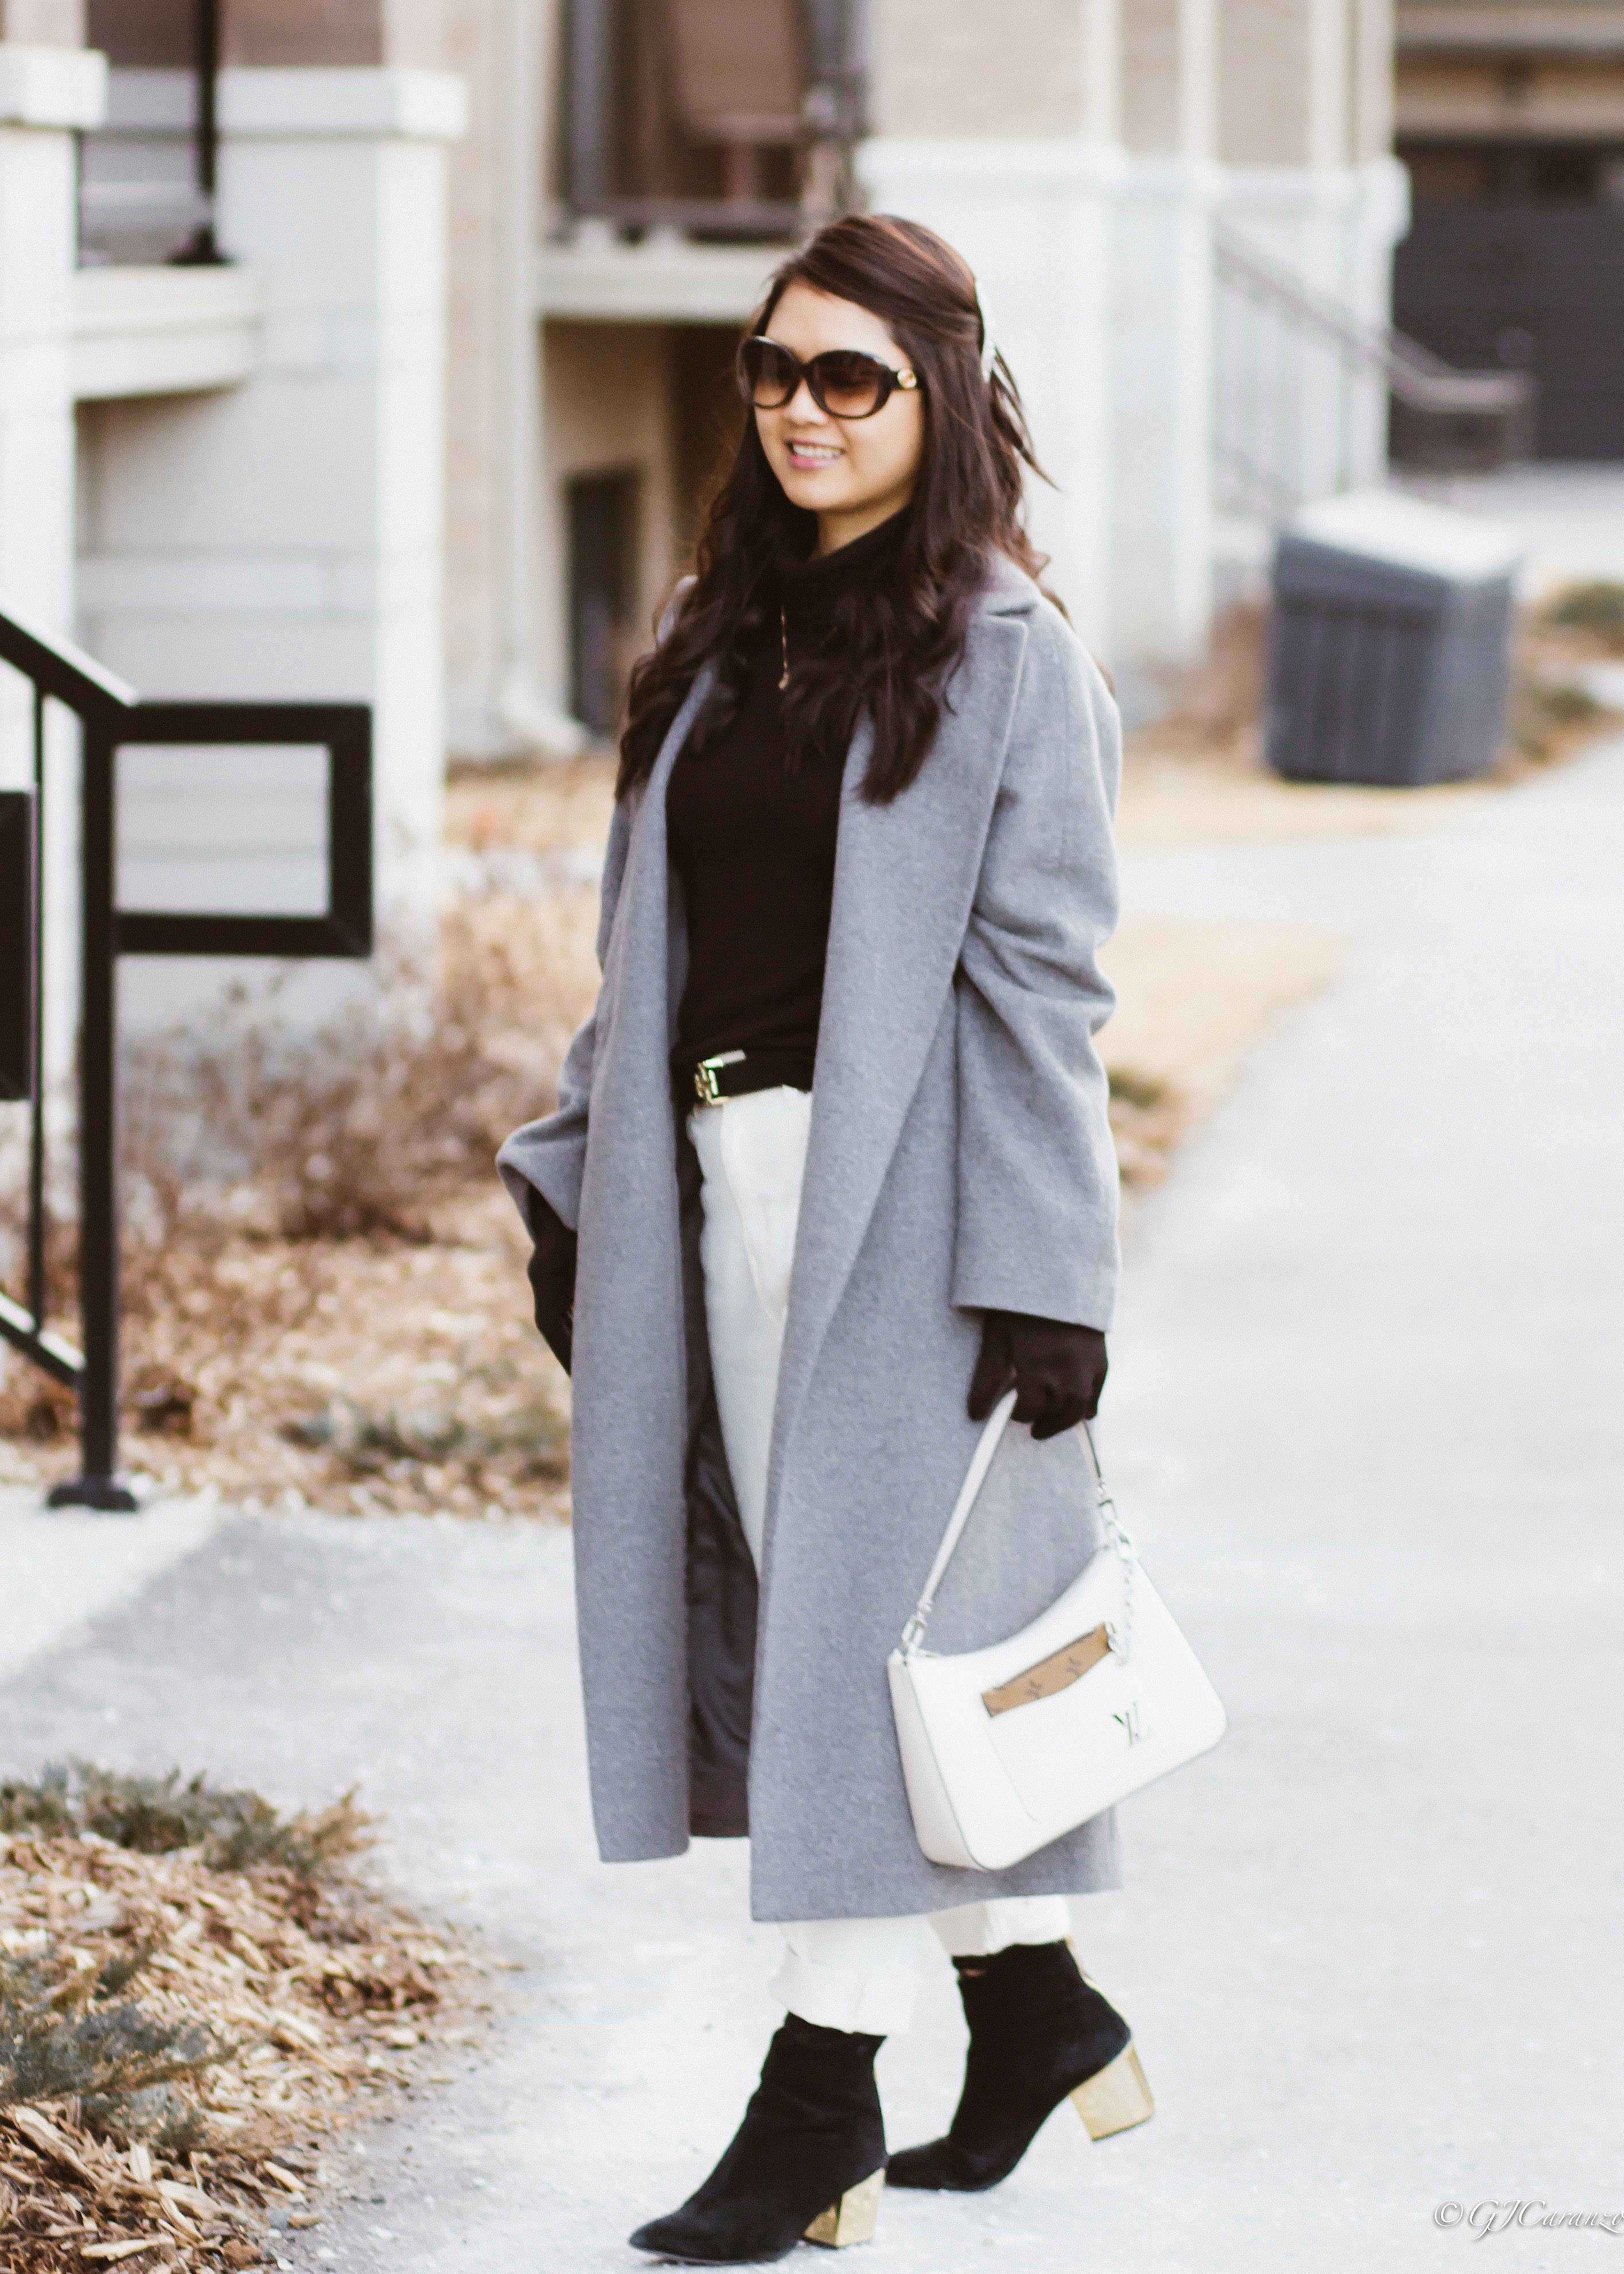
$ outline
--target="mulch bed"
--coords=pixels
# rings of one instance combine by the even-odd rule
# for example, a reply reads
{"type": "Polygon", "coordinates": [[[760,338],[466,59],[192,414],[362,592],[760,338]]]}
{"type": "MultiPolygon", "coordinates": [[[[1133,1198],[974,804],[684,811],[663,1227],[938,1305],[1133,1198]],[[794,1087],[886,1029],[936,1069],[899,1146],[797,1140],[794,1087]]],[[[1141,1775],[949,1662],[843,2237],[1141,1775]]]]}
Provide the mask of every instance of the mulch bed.
{"type": "MultiPolygon", "coordinates": [[[[437,2076],[449,2044],[468,2043],[485,1961],[346,1870],[315,1880],[276,1865],[240,1871],[211,1868],[197,1848],[155,1855],[132,1852],[93,1834],[26,1834],[0,1841],[0,1962],[40,1960],[71,1980],[137,1959],[128,1993],[154,2022],[200,2025],[231,2052],[170,2090],[184,2101],[177,2125],[173,2105],[159,2136],[142,2136],[139,2099],[122,2122],[117,2108],[93,2125],[79,2096],[0,2106],[0,2270],[10,2274],[117,2264],[192,2270],[251,2267],[274,2256],[267,2229],[320,2225],[321,2149],[339,2127],[437,2076]]],[[[11,2032],[0,2025],[0,2076],[11,2032]]]]}

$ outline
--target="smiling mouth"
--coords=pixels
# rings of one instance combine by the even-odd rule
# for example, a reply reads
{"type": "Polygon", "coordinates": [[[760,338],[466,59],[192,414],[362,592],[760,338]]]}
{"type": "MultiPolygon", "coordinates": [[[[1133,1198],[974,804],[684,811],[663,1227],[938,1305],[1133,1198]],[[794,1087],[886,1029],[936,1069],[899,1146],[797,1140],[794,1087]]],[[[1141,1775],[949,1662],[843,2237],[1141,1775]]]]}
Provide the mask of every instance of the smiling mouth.
{"type": "Polygon", "coordinates": [[[832,464],[844,454],[839,448],[790,440],[786,445],[787,453],[793,462],[809,468],[832,464]]]}

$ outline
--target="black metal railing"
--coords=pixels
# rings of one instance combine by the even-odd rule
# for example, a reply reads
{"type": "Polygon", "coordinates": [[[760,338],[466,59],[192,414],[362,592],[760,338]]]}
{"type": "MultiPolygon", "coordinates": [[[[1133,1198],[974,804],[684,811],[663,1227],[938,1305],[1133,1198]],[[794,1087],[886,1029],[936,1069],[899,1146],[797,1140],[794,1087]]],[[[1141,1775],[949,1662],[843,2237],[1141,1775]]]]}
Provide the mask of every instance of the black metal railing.
{"type": "Polygon", "coordinates": [[[49,1502],[124,1513],[139,1503],[117,1472],[119,1278],[117,972],[120,957],[130,954],[365,958],[372,948],[372,713],[368,705],[305,703],[148,702],[76,647],[0,613],[0,659],[21,674],[32,689],[33,787],[0,800],[0,898],[10,915],[0,937],[0,1096],[29,1106],[25,1302],[0,1293],[0,1337],[79,1397],[80,1473],[51,1490],[49,1502]],[[122,748],[135,746],[324,748],[327,753],[326,909],[320,916],[122,910],[117,893],[117,759],[122,748]],[[78,1046],[78,1227],[80,1347],[49,1328],[45,1030],[48,932],[45,877],[48,700],[74,714],[80,727],[79,1016],[78,1046]]]}
{"type": "Polygon", "coordinates": [[[101,11],[107,20],[97,30],[111,64],[109,116],[103,125],[79,137],[79,260],[81,265],[166,264],[210,267],[224,260],[215,230],[219,146],[217,93],[221,56],[222,0],[191,0],[189,11],[168,11],[156,22],[145,0],[123,0],[123,5],[101,11]]]}

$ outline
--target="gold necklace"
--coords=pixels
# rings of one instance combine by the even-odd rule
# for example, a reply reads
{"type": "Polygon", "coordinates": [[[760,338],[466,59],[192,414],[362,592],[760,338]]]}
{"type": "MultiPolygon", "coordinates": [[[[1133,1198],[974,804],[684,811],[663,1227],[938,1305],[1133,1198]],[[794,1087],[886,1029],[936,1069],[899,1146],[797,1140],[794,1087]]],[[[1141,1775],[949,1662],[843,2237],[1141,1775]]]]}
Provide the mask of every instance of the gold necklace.
{"type": "Polygon", "coordinates": [[[786,690],[789,682],[790,665],[787,636],[786,610],[782,604],[780,609],[780,620],[782,665],[781,675],[778,683],[779,691],[786,690]]]}

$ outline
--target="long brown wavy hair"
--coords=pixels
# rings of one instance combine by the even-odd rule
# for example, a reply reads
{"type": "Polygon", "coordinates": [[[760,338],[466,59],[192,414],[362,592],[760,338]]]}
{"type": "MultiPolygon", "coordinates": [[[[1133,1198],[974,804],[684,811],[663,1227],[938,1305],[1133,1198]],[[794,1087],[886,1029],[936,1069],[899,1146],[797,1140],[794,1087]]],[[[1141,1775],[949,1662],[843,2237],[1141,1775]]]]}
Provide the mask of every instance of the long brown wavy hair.
{"type": "MultiPolygon", "coordinates": [[[[861,717],[873,723],[873,749],[861,789],[870,802],[888,802],[914,781],[931,749],[953,671],[964,651],[971,605],[994,556],[1004,554],[1037,579],[1044,566],[1020,523],[1024,468],[1038,469],[1015,380],[1000,356],[983,380],[981,318],[972,270],[953,249],[923,225],[889,216],[850,215],[827,227],[780,266],[749,331],[763,331],[786,289],[794,281],[867,308],[886,324],[919,378],[925,417],[923,452],[894,581],[836,603],[833,640],[797,671],[784,703],[786,765],[793,769],[811,753],[845,751],[861,717]]],[[[676,714],[703,664],[717,661],[718,682],[695,728],[693,748],[712,747],[734,716],[746,681],[748,644],[763,619],[763,589],[779,551],[805,555],[816,535],[816,516],[788,501],[763,452],[754,418],[747,418],[738,453],[710,507],[696,548],[695,572],[666,635],[633,669],[616,794],[647,779],[676,714]]]]}

